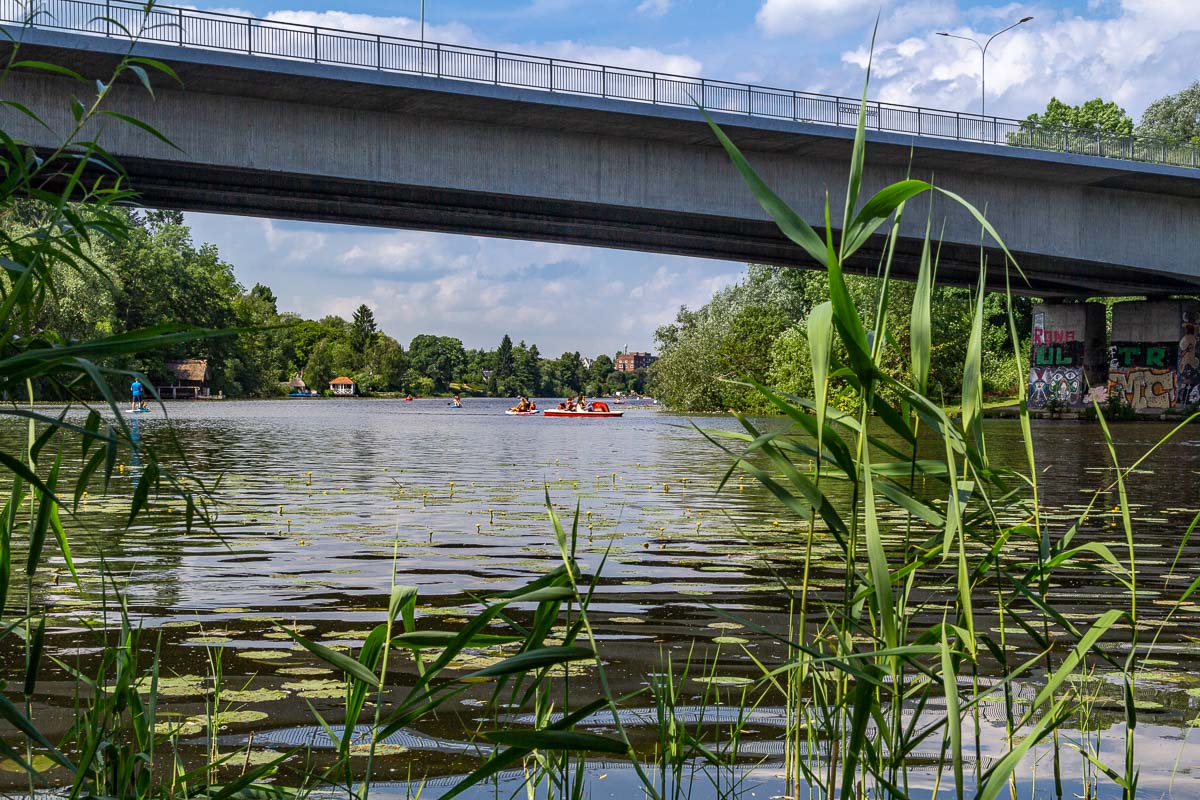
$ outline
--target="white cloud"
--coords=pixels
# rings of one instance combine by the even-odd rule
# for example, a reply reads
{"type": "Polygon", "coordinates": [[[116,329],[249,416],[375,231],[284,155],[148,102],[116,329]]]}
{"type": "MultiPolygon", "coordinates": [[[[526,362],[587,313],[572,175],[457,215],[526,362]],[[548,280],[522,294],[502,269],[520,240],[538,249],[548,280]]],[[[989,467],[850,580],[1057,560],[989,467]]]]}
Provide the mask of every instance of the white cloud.
{"type": "Polygon", "coordinates": [[[643,0],[636,8],[636,12],[653,17],[660,17],[666,14],[669,10],[672,4],[672,0],[643,0]]]}
{"type": "MultiPolygon", "coordinates": [[[[498,40],[461,23],[434,25],[427,22],[425,28],[425,41],[491,49],[615,66],[697,76],[702,72],[702,61],[689,55],[667,53],[654,48],[637,46],[619,47],[596,45],[570,39],[515,42],[498,40]]],[[[416,40],[420,37],[420,19],[403,16],[384,16],[336,11],[281,10],[268,13],[263,19],[361,33],[370,33],[416,40]]],[[[209,10],[243,16],[260,16],[238,8],[222,8],[209,10]]],[[[645,0],[653,7],[663,6],[664,13],[671,0],[645,0]]]]}
{"type": "Polygon", "coordinates": [[[400,230],[391,231],[340,225],[317,225],[188,213],[196,241],[217,243],[223,257],[235,264],[237,277],[247,286],[261,281],[276,291],[281,309],[315,319],[333,313],[348,319],[362,302],[371,307],[382,330],[406,344],[418,332],[460,337],[468,347],[493,347],[506,332],[553,355],[568,350],[594,355],[628,345],[634,350],[653,347],[653,330],[674,318],[680,304],[697,305],[745,272],[741,264],[556,244],[400,230]],[[619,330],[620,319],[631,321],[619,330]]]}
{"type": "Polygon", "coordinates": [[[833,35],[854,24],[861,25],[864,20],[872,20],[881,5],[880,0],[765,0],[756,16],[757,26],[769,37],[799,34],[821,38],[833,35]]]}
{"type": "Polygon", "coordinates": [[[263,236],[269,250],[274,253],[281,253],[285,261],[296,261],[303,260],[311,252],[324,246],[327,240],[326,236],[323,232],[311,230],[292,230],[279,228],[270,220],[259,220],[262,230],[263,236]]]}
{"type": "MultiPolygon", "coordinates": [[[[1180,89],[1200,70],[1200,20],[1195,0],[1123,0],[1110,17],[1082,17],[1070,12],[1038,11],[1033,21],[994,40],[987,53],[988,113],[1020,117],[1042,109],[1052,95],[1072,104],[1096,97],[1114,100],[1136,118],[1153,99],[1180,89]]],[[[943,37],[928,29],[918,36],[894,37],[877,42],[874,61],[872,96],[884,101],[950,109],[978,111],[980,91],[980,52],[972,43],[943,37]]],[[[972,12],[975,24],[960,23],[949,28],[950,33],[986,40],[996,29],[1021,17],[1030,7],[1013,3],[1002,16],[972,12]]],[[[869,57],[865,46],[842,54],[844,63],[862,68],[869,57]]]]}

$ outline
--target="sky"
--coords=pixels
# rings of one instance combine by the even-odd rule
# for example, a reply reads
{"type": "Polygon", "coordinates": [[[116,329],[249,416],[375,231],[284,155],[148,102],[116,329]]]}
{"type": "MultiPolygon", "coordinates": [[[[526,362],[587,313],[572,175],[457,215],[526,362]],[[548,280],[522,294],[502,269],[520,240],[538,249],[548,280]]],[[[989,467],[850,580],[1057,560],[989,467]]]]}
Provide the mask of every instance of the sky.
{"type": "MultiPolygon", "coordinates": [[[[425,39],[833,94],[860,94],[874,20],[879,15],[870,95],[873,99],[955,110],[980,110],[980,56],[974,44],[936,35],[940,31],[982,39],[1027,15],[1035,19],[997,38],[988,49],[987,112],[1017,118],[1042,109],[1052,95],[1073,105],[1098,96],[1120,103],[1136,120],[1147,104],[1200,78],[1200,0],[1047,0],[1043,2],[981,2],[962,0],[425,0],[425,39]]],[[[205,214],[187,214],[196,241],[214,242],[246,287],[261,281],[274,289],[281,309],[312,317],[350,314],[361,302],[371,306],[382,329],[405,344],[418,333],[458,336],[469,347],[495,347],[503,334],[538,345],[545,355],[653,349],[653,330],[672,320],[681,304],[696,307],[745,274],[745,264],[544,243],[205,214]]],[[[336,11],[332,0],[243,0],[238,4],[200,7],[337,28],[418,37],[421,0],[339,0],[336,11]]]]}

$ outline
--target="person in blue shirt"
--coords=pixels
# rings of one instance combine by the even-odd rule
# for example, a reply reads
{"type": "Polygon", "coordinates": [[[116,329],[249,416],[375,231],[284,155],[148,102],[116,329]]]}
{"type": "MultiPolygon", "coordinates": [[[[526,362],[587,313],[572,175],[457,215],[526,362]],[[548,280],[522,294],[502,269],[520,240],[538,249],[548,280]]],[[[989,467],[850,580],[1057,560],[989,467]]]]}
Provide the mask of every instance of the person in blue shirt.
{"type": "Polygon", "coordinates": [[[145,407],[145,404],[142,398],[143,385],[136,377],[131,384],[131,392],[132,396],[131,405],[131,410],[136,411],[145,407]]]}

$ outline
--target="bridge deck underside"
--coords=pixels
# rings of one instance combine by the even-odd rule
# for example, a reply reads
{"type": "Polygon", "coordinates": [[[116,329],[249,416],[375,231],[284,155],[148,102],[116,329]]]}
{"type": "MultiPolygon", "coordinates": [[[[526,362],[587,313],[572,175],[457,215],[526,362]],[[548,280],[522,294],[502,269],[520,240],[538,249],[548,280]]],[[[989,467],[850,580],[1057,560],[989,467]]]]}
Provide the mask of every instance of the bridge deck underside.
{"type": "MultiPolygon", "coordinates": [[[[182,155],[138,131],[115,131],[106,143],[120,157],[146,206],[526,239],[803,267],[817,266],[765,218],[697,111],[159,45],[138,44],[135,52],[170,62],[184,88],[160,87],[153,102],[134,84],[116,98],[122,109],[159,127],[184,149],[182,155]]],[[[1200,293],[1200,170],[869,132],[867,191],[911,174],[952,189],[983,208],[1015,254],[1027,280],[1012,275],[1013,290],[1047,296],[1200,293]]],[[[826,196],[840,210],[853,131],[826,126],[723,115],[719,120],[768,181],[806,218],[817,223],[826,196]]],[[[94,79],[106,76],[129,44],[95,37],[26,30],[23,57],[62,64],[94,79]]],[[[975,286],[981,259],[979,225],[954,203],[933,201],[933,231],[944,231],[939,277],[942,283],[975,286]]],[[[68,97],[82,90],[63,78],[11,76],[12,96],[67,125],[68,97]]],[[[930,201],[911,202],[897,248],[896,275],[915,276],[930,201]]],[[[58,144],[11,110],[0,111],[34,145],[58,144]]],[[[851,266],[863,274],[876,271],[883,242],[876,236],[851,266]]],[[[1005,286],[1003,255],[988,247],[989,286],[1005,286]]]]}

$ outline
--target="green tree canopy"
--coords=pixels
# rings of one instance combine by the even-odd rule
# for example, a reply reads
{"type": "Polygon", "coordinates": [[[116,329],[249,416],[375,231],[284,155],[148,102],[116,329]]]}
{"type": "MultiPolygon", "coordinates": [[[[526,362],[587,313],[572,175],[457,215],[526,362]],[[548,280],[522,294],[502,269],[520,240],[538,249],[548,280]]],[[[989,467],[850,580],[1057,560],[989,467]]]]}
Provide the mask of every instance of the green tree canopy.
{"type": "Polygon", "coordinates": [[[1052,97],[1048,103],[1044,112],[1031,114],[1026,118],[1026,122],[1032,127],[1044,130],[1060,130],[1065,127],[1077,132],[1101,133],[1116,136],[1130,136],[1133,132],[1133,120],[1124,110],[1114,102],[1096,98],[1087,101],[1080,105],[1072,106],[1052,97]]]}
{"type": "Polygon", "coordinates": [[[364,302],[354,312],[349,335],[350,348],[357,354],[365,354],[369,347],[374,343],[378,329],[373,312],[364,302]]]}
{"type": "Polygon", "coordinates": [[[408,352],[410,368],[419,374],[431,379],[436,390],[444,390],[448,388],[451,381],[460,376],[467,363],[466,352],[460,339],[450,337],[422,334],[412,338],[408,352]]]}
{"type": "Polygon", "coordinates": [[[1179,92],[1156,100],[1146,108],[1137,127],[1137,133],[1143,136],[1163,139],[1173,143],[1189,142],[1200,146],[1200,81],[1194,81],[1191,85],[1179,92]]]}

